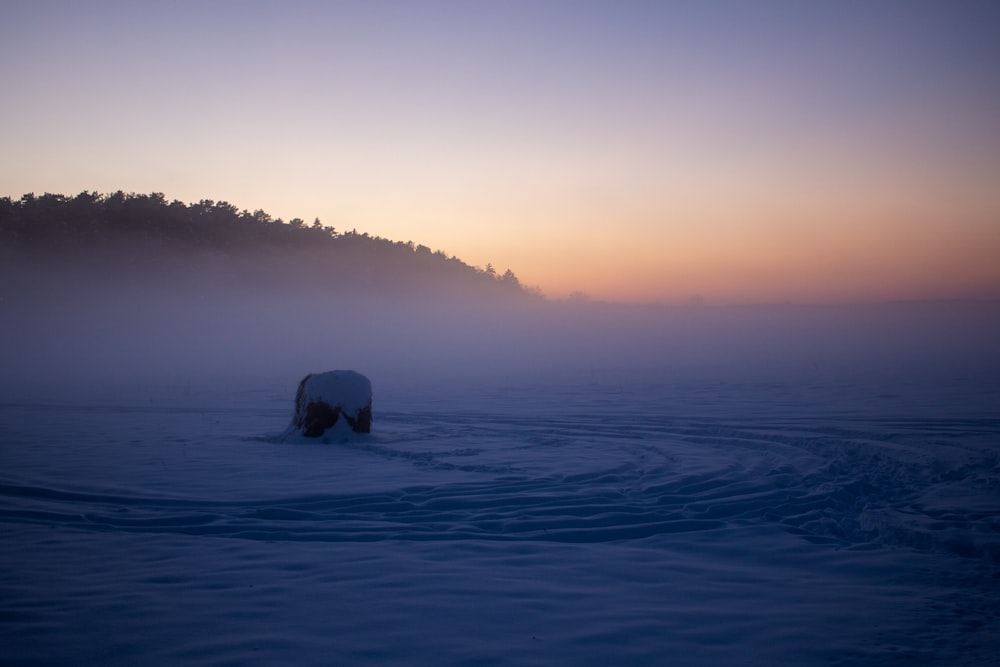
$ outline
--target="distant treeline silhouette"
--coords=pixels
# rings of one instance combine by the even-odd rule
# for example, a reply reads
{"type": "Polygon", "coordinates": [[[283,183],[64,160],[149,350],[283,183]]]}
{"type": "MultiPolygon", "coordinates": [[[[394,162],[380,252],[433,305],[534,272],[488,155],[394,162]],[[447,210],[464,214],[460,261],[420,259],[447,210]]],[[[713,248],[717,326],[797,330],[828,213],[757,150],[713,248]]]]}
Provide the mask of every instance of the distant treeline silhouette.
{"type": "Polygon", "coordinates": [[[524,288],[511,269],[499,275],[490,264],[481,269],[412,241],[395,241],[355,231],[339,232],[317,219],[310,224],[297,217],[286,222],[261,210],[244,211],[227,202],[205,199],[193,204],[167,200],[162,193],[141,194],[117,192],[106,194],[85,191],[75,196],[24,194],[20,199],[0,198],[0,251],[9,259],[56,262],[67,267],[89,266],[138,274],[169,264],[174,269],[197,256],[203,269],[206,260],[269,280],[307,280],[327,286],[412,289],[431,284],[474,291],[487,290],[497,294],[537,296],[537,291],[524,288]]]}

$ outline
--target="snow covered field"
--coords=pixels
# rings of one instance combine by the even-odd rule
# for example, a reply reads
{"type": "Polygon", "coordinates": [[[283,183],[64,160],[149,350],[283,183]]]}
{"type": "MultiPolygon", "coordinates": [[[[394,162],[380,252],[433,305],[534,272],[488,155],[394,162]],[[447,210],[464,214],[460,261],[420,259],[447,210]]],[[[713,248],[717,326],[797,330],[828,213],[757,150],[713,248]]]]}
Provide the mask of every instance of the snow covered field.
{"type": "Polygon", "coordinates": [[[1000,655],[1000,413],[995,386],[956,382],[885,386],[660,380],[622,375],[539,383],[451,386],[422,392],[374,375],[374,432],[333,442],[278,438],[289,422],[297,376],[224,394],[193,387],[155,388],[144,394],[90,395],[62,401],[8,397],[0,408],[0,644],[3,664],[684,665],[988,665],[1000,655]]]}

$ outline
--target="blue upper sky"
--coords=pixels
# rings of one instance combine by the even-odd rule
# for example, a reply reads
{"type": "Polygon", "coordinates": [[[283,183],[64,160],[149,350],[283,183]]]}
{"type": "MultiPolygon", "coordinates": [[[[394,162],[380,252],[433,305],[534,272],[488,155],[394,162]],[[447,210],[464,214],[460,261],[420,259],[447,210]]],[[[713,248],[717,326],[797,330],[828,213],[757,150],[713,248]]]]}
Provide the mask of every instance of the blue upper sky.
{"type": "Polygon", "coordinates": [[[599,296],[637,300],[681,300],[697,293],[715,301],[832,300],[1000,295],[1000,274],[993,264],[1000,248],[1000,4],[993,2],[172,2],[6,2],[0,13],[0,67],[4,88],[0,178],[5,194],[91,190],[159,191],[179,200],[224,199],[238,206],[426,244],[477,264],[513,268],[523,280],[556,297],[578,289],[599,296]]]}

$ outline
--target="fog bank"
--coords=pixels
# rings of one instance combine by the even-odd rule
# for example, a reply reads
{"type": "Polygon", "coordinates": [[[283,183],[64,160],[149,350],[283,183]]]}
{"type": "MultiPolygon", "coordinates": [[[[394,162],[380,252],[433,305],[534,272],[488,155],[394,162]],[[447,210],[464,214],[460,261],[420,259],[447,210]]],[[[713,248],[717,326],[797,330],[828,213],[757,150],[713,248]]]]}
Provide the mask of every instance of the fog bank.
{"type": "Polygon", "coordinates": [[[730,383],[781,382],[791,391],[817,385],[863,386],[887,392],[915,383],[946,388],[949,382],[975,380],[983,406],[996,396],[1000,365],[994,342],[1000,338],[1000,308],[997,303],[909,303],[854,306],[658,307],[516,299],[432,289],[405,291],[347,285],[335,290],[314,283],[243,283],[207,264],[196,270],[148,276],[140,281],[52,269],[6,273],[0,311],[1,400],[15,401],[33,397],[56,400],[69,394],[126,396],[156,387],[177,393],[238,387],[292,387],[305,373],[342,367],[367,373],[382,398],[419,393],[438,394],[502,386],[544,386],[546,382],[609,383],[690,383],[703,389],[730,383]]]}

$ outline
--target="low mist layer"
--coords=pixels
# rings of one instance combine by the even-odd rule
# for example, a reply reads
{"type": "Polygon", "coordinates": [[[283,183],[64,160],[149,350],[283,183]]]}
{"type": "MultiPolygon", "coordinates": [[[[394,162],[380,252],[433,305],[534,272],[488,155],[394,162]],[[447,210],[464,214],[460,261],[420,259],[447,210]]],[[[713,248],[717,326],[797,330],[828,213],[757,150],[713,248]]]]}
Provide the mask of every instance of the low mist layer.
{"type": "Polygon", "coordinates": [[[805,385],[826,382],[881,384],[887,392],[913,381],[934,384],[973,377],[995,382],[1000,372],[993,346],[1000,327],[1000,312],[991,304],[904,304],[850,307],[814,307],[668,308],[544,302],[492,302],[435,294],[402,296],[375,292],[329,294],[310,288],[259,289],[237,286],[204,274],[199,285],[95,285],[79,275],[48,274],[47,278],[64,286],[26,300],[6,298],[3,303],[3,391],[8,399],[26,391],[58,394],[74,387],[163,384],[194,386],[297,381],[306,372],[349,367],[369,374],[378,390],[391,386],[420,386],[436,392],[447,386],[533,383],[569,380],[579,382],[781,382],[805,385]]]}
{"type": "Polygon", "coordinates": [[[549,301],[491,273],[413,246],[351,234],[338,246],[327,245],[333,234],[318,227],[294,232],[274,220],[243,229],[270,231],[274,239],[239,245],[247,236],[231,233],[230,242],[208,241],[211,225],[200,232],[200,241],[184,245],[164,235],[136,233],[144,224],[93,242],[76,227],[31,247],[22,222],[19,239],[7,217],[0,274],[0,366],[4,401],[35,394],[55,398],[68,392],[134,391],[134,387],[194,388],[236,386],[291,386],[306,373],[339,368],[357,369],[371,377],[377,396],[460,393],[470,387],[537,385],[551,381],[589,383],[692,383],[693,391],[724,392],[726,383],[780,382],[793,394],[820,386],[852,387],[866,395],[898,394],[913,384],[939,392],[928,401],[963,403],[970,408],[997,405],[1000,359],[993,346],[1000,335],[1000,307],[995,303],[910,303],[855,306],[664,307],[549,301]],[[954,382],[977,388],[972,399],[948,392],[954,382]],[[304,230],[314,235],[314,242],[298,242],[304,230]]]}

